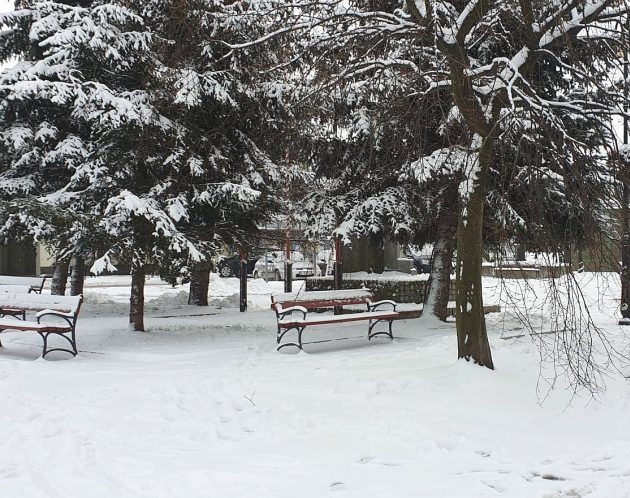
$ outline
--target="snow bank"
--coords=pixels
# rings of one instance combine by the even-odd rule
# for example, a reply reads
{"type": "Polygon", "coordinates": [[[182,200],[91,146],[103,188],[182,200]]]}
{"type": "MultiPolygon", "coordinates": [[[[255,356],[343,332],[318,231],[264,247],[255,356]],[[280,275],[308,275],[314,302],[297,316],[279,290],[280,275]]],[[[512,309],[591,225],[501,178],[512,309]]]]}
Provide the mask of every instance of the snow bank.
{"type": "MultiPolygon", "coordinates": [[[[506,281],[507,289],[496,279],[484,279],[484,297],[497,296],[509,313],[488,315],[488,328],[496,369],[491,371],[457,359],[453,324],[415,320],[397,321],[394,325],[395,340],[367,340],[365,323],[305,331],[306,353],[284,354],[275,352],[275,314],[268,309],[240,314],[235,307],[224,309],[181,306],[184,291],[162,286],[162,305],[146,313],[147,334],[127,330],[126,305],[110,300],[105,292],[83,309],[78,328],[79,357],[62,361],[37,360],[42,343],[36,334],[3,332],[0,354],[0,388],[4,398],[0,414],[0,496],[27,498],[58,496],[184,498],[321,498],[329,495],[352,498],[464,498],[502,496],[509,498],[555,497],[630,498],[630,429],[627,418],[630,396],[627,381],[617,372],[611,372],[606,391],[597,401],[573,392],[560,377],[552,387],[539,377],[539,352],[531,338],[501,339],[524,330],[513,313],[524,310],[536,314],[544,311],[544,282],[506,281]],[[550,392],[542,407],[536,388],[541,385],[550,392]],[[506,292],[523,292],[524,299],[507,300],[506,292]],[[107,311],[109,306],[119,306],[122,313],[107,311]]],[[[625,350],[630,340],[617,325],[619,279],[580,273],[578,278],[596,321],[617,348],[625,350]]],[[[269,284],[274,293],[282,290],[282,282],[269,284]]]]}

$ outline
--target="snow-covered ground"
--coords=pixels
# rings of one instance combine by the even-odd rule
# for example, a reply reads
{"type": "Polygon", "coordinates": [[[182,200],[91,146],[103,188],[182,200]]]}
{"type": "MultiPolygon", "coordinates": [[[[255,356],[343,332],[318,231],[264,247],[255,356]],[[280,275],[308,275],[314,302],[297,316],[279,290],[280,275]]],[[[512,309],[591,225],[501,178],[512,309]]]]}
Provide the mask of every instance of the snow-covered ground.
{"type": "MultiPolygon", "coordinates": [[[[496,372],[456,360],[454,325],[410,320],[395,323],[396,340],[366,341],[365,323],[334,330],[313,329],[305,339],[352,337],[345,340],[308,345],[304,354],[284,354],[275,352],[275,318],[269,307],[269,292],[280,291],[282,283],[249,280],[250,311],[241,315],[236,306],[237,279],[212,279],[209,308],[191,308],[185,304],[185,290],[150,280],[147,284],[147,334],[127,329],[128,277],[104,277],[87,281],[85,304],[78,325],[79,357],[60,361],[37,360],[42,345],[36,334],[4,332],[0,357],[0,497],[132,497],[303,498],[332,496],[364,498],[443,497],[563,497],[630,498],[630,387],[622,375],[610,373],[605,394],[595,401],[584,394],[573,397],[561,378],[541,407],[538,393],[549,390],[539,378],[538,349],[529,337],[503,340],[522,331],[513,313],[526,307],[539,319],[541,330],[550,325],[544,318],[544,281],[535,281],[522,298],[507,299],[491,278],[484,283],[487,300],[502,301],[504,313],[487,316],[496,372]]],[[[596,279],[594,273],[579,275],[597,322],[621,350],[628,346],[615,315],[616,279],[596,279]]],[[[523,282],[508,282],[513,291],[523,282]]]]}

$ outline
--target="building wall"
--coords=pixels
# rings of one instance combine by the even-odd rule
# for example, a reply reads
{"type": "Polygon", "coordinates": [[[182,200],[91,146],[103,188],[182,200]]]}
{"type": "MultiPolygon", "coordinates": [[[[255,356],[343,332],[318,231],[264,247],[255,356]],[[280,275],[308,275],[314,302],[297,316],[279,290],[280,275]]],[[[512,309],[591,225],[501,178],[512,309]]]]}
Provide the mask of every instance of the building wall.
{"type": "Polygon", "coordinates": [[[54,254],[53,254],[44,246],[40,244],[38,247],[37,254],[38,274],[52,274],[55,260],[54,254]]]}
{"type": "Polygon", "coordinates": [[[0,274],[20,276],[31,276],[39,274],[37,252],[35,246],[29,244],[14,242],[10,242],[6,245],[0,246],[0,274]]]}

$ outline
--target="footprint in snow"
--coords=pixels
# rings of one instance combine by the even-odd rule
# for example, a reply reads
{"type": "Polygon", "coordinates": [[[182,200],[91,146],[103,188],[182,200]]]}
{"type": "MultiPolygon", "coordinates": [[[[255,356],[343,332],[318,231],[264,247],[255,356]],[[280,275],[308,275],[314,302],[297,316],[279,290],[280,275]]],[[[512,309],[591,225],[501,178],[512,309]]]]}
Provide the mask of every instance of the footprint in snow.
{"type": "Polygon", "coordinates": [[[346,489],[346,484],[340,481],[336,481],[332,483],[329,485],[331,491],[338,491],[346,489]]]}
{"type": "Polygon", "coordinates": [[[543,474],[541,477],[542,479],[554,481],[564,481],[567,479],[553,474],[543,474]]]}

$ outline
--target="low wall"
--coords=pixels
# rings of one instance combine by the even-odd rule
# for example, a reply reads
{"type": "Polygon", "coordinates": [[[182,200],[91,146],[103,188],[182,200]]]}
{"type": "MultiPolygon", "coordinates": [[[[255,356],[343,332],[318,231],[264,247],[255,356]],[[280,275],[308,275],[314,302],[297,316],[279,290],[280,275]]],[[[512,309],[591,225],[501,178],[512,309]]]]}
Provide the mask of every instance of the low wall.
{"type": "MultiPolygon", "coordinates": [[[[391,275],[385,274],[369,274],[344,274],[343,283],[343,289],[367,288],[372,292],[377,300],[390,299],[400,303],[423,303],[426,290],[428,275],[419,275],[415,276],[397,273],[391,275]]],[[[333,290],[333,277],[310,277],[306,279],[306,291],[333,290]]],[[[452,279],[449,300],[455,300],[455,293],[454,280],[452,279]]]]}
{"type": "Polygon", "coordinates": [[[517,263],[511,266],[493,267],[484,267],[485,272],[481,273],[485,276],[493,276],[498,278],[513,279],[522,279],[557,278],[565,274],[570,268],[564,265],[553,266],[543,265],[532,265],[524,263],[520,264],[517,263]]]}

